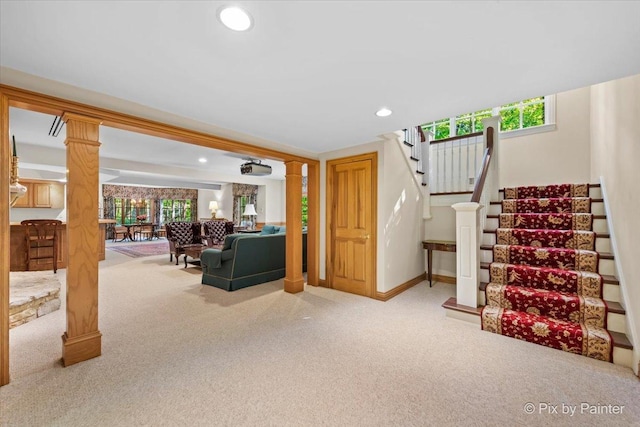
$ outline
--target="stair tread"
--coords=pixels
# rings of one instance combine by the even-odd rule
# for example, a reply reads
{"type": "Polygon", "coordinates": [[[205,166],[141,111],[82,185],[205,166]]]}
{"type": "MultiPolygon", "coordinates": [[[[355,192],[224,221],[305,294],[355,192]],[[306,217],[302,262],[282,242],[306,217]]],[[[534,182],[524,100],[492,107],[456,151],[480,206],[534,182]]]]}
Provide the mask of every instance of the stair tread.
{"type": "MultiPolygon", "coordinates": [[[[455,297],[451,297],[441,305],[443,308],[461,312],[480,316],[483,307],[471,307],[463,305],[457,304],[457,300],[455,297]]],[[[614,347],[617,347],[627,349],[633,349],[633,346],[627,336],[623,333],[612,331],[608,331],[612,338],[614,347]]]]}
{"type": "MultiPolygon", "coordinates": [[[[602,300],[606,303],[608,311],[611,313],[621,314],[625,314],[626,312],[625,310],[619,302],[604,300],[602,300]]],[[[487,282],[480,282],[479,290],[483,292],[485,291],[488,284],[487,282]]]]}
{"type": "MultiPolygon", "coordinates": [[[[589,188],[599,188],[602,186],[598,183],[596,184],[588,184],[589,186],[589,188]]],[[[502,188],[497,191],[501,192],[505,192],[503,191],[506,189],[502,188]]],[[[511,188],[515,188],[513,187],[508,187],[511,188]]]]}
{"type": "MultiPolygon", "coordinates": [[[[603,283],[608,284],[615,285],[619,285],[619,281],[615,276],[611,275],[606,275],[600,274],[603,280],[603,283]]],[[[481,262],[480,264],[480,268],[483,269],[487,269],[487,271],[490,267],[491,262],[481,262]]]]}
{"type": "MultiPolygon", "coordinates": [[[[595,235],[596,238],[610,238],[610,233],[600,233],[596,232],[595,235]]],[[[497,229],[485,229],[484,228],[483,233],[488,234],[495,234],[497,229]]],[[[577,230],[566,230],[569,231],[579,231],[577,230]]],[[[534,229],[525,229],[528,230],[536,230],[534,229]]],[[[562,230],[555,230],[558,231],[564,231],[562,230]]]]}
{"type": "Polygon", "coordinates": [[[626,334],[620,332],[610,331],[609,332],[613,340],[613,343],[615,347],[616,347],[633,350],[633,346],[632,344],[626,335],[626,334]]]}

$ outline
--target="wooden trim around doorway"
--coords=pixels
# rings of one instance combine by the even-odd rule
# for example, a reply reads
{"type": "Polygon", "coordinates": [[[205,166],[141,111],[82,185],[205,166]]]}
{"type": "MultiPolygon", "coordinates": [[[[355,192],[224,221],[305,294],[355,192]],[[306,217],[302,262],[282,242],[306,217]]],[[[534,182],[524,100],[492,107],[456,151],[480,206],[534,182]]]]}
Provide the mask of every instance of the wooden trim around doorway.
{"type": "Polygon", "coordinates": [[[372,249],[371,271],[372,277],[372,282],[367,296],[375,299],[377,290],[377,249],[378,223],[377,219],[378,199],[378,152],[371,152],[358,155],[328,160],[326,162],[326,230],[325,242],[326,272],[325,287],[334,288],[331,282],[333,275],[333,266],[331,262],[332,256],[332,248],[331,243],[333,240],[332,231],[332,217],[333,213],[332,204],[334,190],[333,187],[331,168],[335,165],[366,160],[371,160],[371,213],[372,229],[371,233],[372,249]]]}

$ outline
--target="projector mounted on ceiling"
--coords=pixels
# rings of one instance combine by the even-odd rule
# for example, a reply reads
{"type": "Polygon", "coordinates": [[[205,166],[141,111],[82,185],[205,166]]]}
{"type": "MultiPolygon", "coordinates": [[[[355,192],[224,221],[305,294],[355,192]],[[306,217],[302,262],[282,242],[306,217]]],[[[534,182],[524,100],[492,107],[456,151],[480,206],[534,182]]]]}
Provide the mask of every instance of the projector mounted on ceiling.
{"type": "Polygon", "coordinates": [[[266,165],[262,164],[260,160],[257,161],[251,160],[241,165],[240,170],[242,175],[260,176],[264,176],[269,175],[273,172],[271,166],[266,165]]]}

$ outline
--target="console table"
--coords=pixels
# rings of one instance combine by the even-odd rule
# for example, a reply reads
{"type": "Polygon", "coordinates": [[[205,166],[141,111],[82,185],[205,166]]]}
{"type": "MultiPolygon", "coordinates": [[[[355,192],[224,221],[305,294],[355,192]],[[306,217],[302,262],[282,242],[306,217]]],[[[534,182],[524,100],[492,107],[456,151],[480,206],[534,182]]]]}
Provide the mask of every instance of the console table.
{"type": "Polygon", "coordinates": [[[435,250],[449,252],[456,252],[456,241],[432,240],[422,240],[423,249],[427,249],[427,273],[430,286],[431,288],[432,284],[432,251],[435,250]]]}

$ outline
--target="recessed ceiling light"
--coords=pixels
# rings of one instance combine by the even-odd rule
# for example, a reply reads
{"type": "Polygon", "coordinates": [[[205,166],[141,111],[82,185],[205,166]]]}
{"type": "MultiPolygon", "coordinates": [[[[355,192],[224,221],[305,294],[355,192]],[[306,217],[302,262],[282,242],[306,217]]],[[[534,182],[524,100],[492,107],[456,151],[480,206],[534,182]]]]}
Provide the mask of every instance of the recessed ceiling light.
{"type": "Polygon", "coordinates": [[[392,111],[390,109],[386,108],[381,108],[374,114],[379,117],[386,117],[391,115],[392,113],[392,111]]]}
{"type": "Polygon", "coordinates": [[[220,10],[218,14],[218,17],[223,24],[230,29],[237,31],[245,31],[251,28],[253,21],[249,13],[242,9],[233,5],[232,7],[225,7],[220,10]]]}
{"type": "Polygon", "coordinates": [[[203,157],[202,157],[197,160],[201,163],[206,163],[207,161],[207,159],[203,157]]]}

